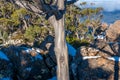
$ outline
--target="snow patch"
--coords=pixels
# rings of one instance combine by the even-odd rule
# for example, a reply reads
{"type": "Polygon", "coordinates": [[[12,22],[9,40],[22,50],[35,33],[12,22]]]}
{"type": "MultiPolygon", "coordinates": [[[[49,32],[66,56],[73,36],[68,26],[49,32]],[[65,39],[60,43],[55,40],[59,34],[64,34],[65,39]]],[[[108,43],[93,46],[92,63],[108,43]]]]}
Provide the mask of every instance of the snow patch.
{"type": "Polygon", "coordinates": [[[116,61],[120,61],[120,57],[114,56],[116,57],[108,57],[109,60],[116,61]]]}
{"type": "Polygon", "coordinates": [[[31,53],[29,52],[33,50],[30,48],[25,47],[21,47],[21,49],[25,51],[27,53],[31,53]]]}
{"type": "MultiPolygon", "coordinates": [[[[85,60],[88,59],[94,59],[102,57],[103,56],[85,56],[81,59],[85,60]]],[[[114,56],[116,57],[106,57],[108,60],[117,61],[119,62],[120,61],[120,57],[114,56]]]]}
{"type": "Polygon", "coordinates": [[[29,49],[29,48],[25,50],[27,52],[25,53],[29,53],[33,50],[31,49],[29,49]]]}
{"type": "Polygon", "coordinates": [[[87,56],[83,57],[83,60],[90,59],[100,58],[102,56],[87,56]]]}
{"type": "Polygon", "coordinates": [[[0,52],[0,59],[3,59],[9,61],[9,60],[6,54],[4,54],[1,50],[0,52]]]}
{"type": "Polygon", "coordinates": [[[39,49],[36,49],[36,52],[41,53],[39,49]]]}

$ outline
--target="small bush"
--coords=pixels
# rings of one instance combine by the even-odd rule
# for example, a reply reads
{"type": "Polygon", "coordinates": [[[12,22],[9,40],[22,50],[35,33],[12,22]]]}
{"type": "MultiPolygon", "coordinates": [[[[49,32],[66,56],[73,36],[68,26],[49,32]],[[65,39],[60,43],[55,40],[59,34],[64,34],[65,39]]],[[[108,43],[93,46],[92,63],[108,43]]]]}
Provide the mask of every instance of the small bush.
{"type": "Polygon", "coordinates": [[[88,46],[90,44],[89,41],[85,40],[86,39],[81,40],[73,37],[66,37],[66,41],[72,45],[73,47],[77,49],[78,48],[81,46],[88,46]]]}

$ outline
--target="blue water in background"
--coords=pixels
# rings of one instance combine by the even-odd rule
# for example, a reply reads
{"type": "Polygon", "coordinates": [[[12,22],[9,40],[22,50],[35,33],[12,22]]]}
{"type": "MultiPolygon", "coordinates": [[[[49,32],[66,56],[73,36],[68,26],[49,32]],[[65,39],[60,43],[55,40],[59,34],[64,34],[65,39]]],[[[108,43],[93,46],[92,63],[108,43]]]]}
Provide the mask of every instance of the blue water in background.
{"type": "Polygon", "coordinates": [[[113,12],[103,12],[103,17],[102,22],[107,22],[105,23],[111,24],[115,22],[116,20],[120,20],[120,11],[115,11],[113,12]]]}

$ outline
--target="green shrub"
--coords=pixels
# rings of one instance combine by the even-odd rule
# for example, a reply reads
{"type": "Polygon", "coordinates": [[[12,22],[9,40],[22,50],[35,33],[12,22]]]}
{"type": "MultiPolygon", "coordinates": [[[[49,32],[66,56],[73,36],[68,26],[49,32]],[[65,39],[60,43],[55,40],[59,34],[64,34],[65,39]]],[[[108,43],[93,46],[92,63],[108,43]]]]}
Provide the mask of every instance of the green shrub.
{"type": "Polygon", "coordinates": [[[72,45],[73,47],[77,49],[78,48],[81,46],[88,46],[90,44],[89,41],[85,40],[86,39],[81,40],[73,37],[66,37],[66,41],[72,45]]]}

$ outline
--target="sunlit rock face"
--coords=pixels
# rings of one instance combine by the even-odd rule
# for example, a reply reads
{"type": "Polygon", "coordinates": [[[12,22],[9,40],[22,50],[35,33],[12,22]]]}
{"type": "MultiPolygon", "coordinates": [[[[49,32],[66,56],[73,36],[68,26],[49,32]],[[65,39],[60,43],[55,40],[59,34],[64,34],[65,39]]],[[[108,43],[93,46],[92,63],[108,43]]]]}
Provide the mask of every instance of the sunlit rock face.
{"type": "Polygon", "coordinates": [[[102,23],[101,26],[101,30],[104,31],[108,28],[108,24],[106,23],[102,23]]]}
{"type": "Polygon", "coordinates": [[[80,47],[77,51],[77,53],[73,62],[75,63],[71,63],[75,66],[76,66],[78,67],[73,67],[72,71],[73,71],[75,77],[73,78],[76,80],[117,80],[115,79],[119,80],[120,78],[120,77],[117,76],[120,76],[120,72],[119,68],[120,64],[119,61],[120,63],[120,57],[116,55],[116,57],[114,56],[108,51],[103,50],[103,51],[99,49],[93,48],[95,47],[89,47],[84,46],[80,47]]]}
{"type": "MultiPolygon", "coordinates": [[[[0,53],[0,80],[8,77],[11,79],[18,80],[48,80],[55,76],[56,76],[56,71],[57,67],[55,55],[54,50],[54,38],[49,36],[37,47],[18,46],[13,45],[15,46],[2,47],[0,50],[1,51],[0,53]],[[1,57],[2,54],[3,57],[1,57]]],[[[97,44],[98,48],[96,48],[92,46],[82,46],[76,50],[71,45],[67,43],[69,55],[69,65],[70,79],[73,80],[119,80],[120,78],[119,79],[118,74],[120,77],[120,72],[119,68],[120,64],[120,59],[119,55],[114,53],[109,45],[103,42],[101,42],[97,44]]],[[[113,46],[116,51],[119,49],[119,45],[115,44],[113,46]]]]}
{"type": "MultiPolygon", "coordinates": [[[[112,41],[118,40],[120,33],[120,20],[118,20],[113,24],[111,24],[106,32],[106,36],[111,39],[109,40],[112,41]]],[[[120,40],[119,39],[119,41],[120,41],[120,40]]]]}

